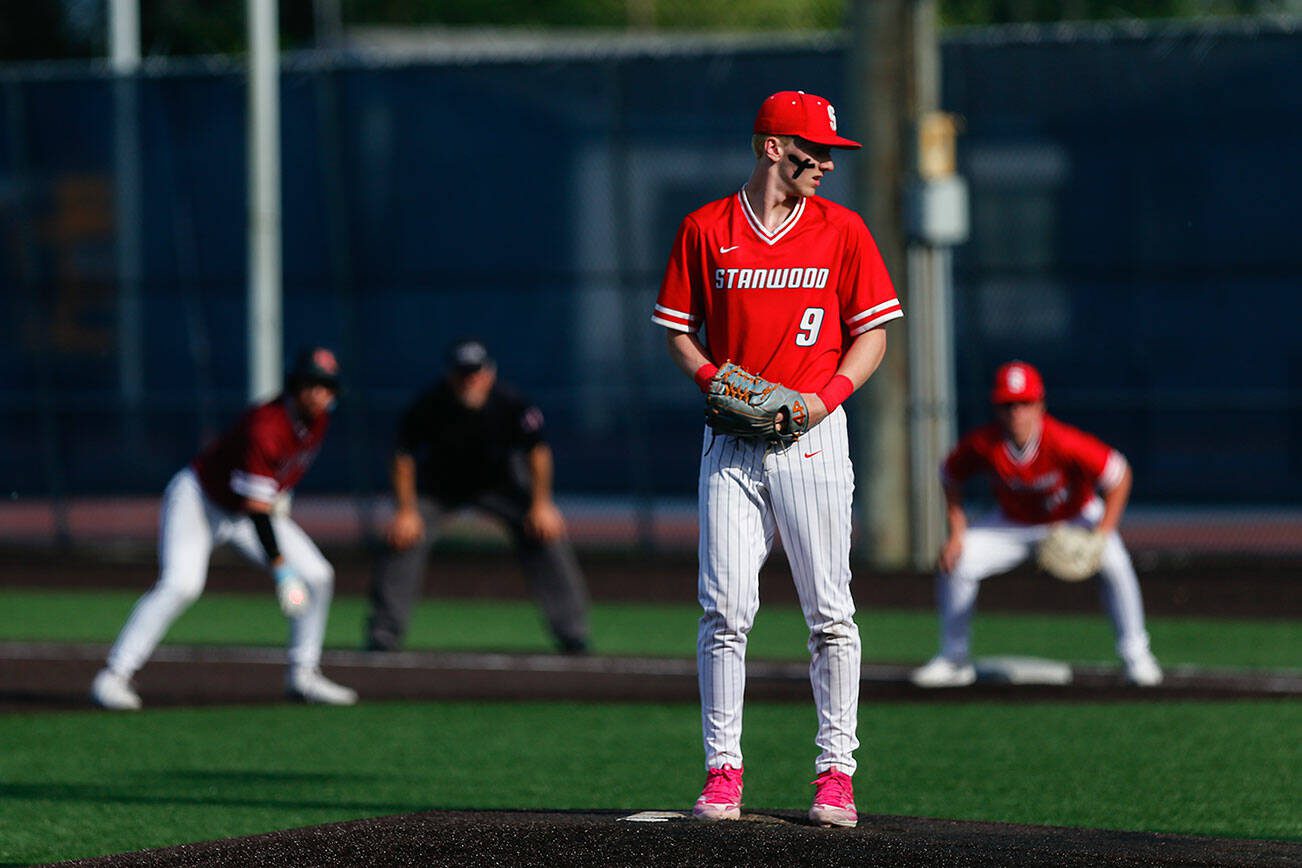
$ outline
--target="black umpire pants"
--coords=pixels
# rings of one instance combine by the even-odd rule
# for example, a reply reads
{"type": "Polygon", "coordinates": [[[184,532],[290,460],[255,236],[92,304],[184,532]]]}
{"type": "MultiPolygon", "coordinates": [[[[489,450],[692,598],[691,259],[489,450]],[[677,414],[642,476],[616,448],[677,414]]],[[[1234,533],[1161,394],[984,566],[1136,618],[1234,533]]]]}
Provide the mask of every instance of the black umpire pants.
{"type": "Polygon", "coordinates": [[[429,552],[437,537],[441,517],[454,509],[473,507],[485,511],[506,525],[531,592],[546,619],[560,651],[579,653],[587,650],[589,636],[588,617],[589,600],[585,582],[568,539],[564,537],[546,544],[525,532],[524,520],[528,507],[527,499],[501,492],[484,492],[466,503],[449,506],[421,496],[419,504],[426,531],[420,542],[405,550],[388,550],[378,563],[370,589],[371,612],[367,624],[366,647],[373,650],[396,650],[401,647],[414,606],[421,590],[429,552]]]}

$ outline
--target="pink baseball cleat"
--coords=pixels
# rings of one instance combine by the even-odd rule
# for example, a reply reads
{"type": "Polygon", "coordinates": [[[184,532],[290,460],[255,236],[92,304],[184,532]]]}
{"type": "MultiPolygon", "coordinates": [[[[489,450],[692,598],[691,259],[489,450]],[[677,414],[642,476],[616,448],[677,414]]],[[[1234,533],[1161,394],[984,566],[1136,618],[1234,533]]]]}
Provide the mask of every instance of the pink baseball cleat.
{"type": "Polygon", "coordinates": [[[721,767],[708,769],[706,782],[701,795],[693,807],[693,817],[702,821],[737,820],[740,816],[741,797],[743,786],[743,770],[726,764],[721,767]]]}
{"type": "Polygon", "coordinates": [[[857,823],[857,813],[854,801],[852,781],[850,776],[832,767],[820,775],[812,782],[817,788],[809,814],[810,821],[823,826],[855,827],[857,823]]]}

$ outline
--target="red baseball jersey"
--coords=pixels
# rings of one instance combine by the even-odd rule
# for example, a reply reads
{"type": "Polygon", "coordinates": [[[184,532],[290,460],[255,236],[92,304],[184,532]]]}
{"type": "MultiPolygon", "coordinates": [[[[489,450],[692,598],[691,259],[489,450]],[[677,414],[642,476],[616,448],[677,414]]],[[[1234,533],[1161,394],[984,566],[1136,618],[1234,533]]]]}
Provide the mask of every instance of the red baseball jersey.
{"type": "Polygon", "coordinates": [[[193,459],[192,466],[207,496],[224,509],[238,512],[246,499],[271,504],[279,494],[292,488],[299,482],[318,453],[329,423],[329,413],[312,422],[298,419],[292,411],[289,399],[283,396],[248,410],[233,427],[193,459]]]}
{"type": "Polygon", "coordinates": [[[1039,524],[1075,518],[1093,497],[1096,487],[1107,492],[1124,478],[1127,466],[1124,456],[1092,435],[1057,420],[1045,414],[1040,437],[1019,451],[997,423],[986,425],[967,434],[943,462],[942,482],[958,484],[980,472],[989,472],[998,505],[1007,517],[1025,524],[1039,524]]]}
{"type": "Polygon", "coordinates": [[[651,320],[667,328],[691,334],[705,325],[707,351],[715,365],[730,360],[750,371],[802,392],[817,392],[834,376],[851,338],[904,315],[876,244],[862,219],[852,210],[817,197],[800,199],[788,218],[771,233],[758,219],[742,191],[691,212],[680,225],[651,320]]]}

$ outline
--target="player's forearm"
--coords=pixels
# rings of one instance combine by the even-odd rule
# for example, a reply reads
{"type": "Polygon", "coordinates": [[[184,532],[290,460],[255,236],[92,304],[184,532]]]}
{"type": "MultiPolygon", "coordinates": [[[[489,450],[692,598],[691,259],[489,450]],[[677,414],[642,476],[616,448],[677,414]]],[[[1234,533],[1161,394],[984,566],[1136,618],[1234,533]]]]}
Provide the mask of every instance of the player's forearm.
{"type": "Polygon", "coordinates": [[[881,329],[873,329],[855,339],[848,348],[836,373],[827,384],[810,398],[812,424],[816,424],[832,412],[864,384],[880,364],[884,356],[886,344],[885,332],[881,329]]]}
{"type": "Polygon", "coordinates": [[[249,513],[259,540],[267,557],[268,564],[275,567],[283,563],[284,559],[280,551],[277,538],[271,522],[271,504],[266,504],[256,501],[246,500],[246,508],[249,513]]]}
{"type": "Polygon", "coordinates": [[[418,500],[416,481],[416,462],[412,456],[402,453],[396,453],[393,459],[391,469],[391,481],[397,508],[401,510],[417,510],[418,500]]]}
{"type": "Polygon", "coordinates": [[[552,488],[554,469],[553,455],[548,445],[541,443],[533,447],[528,455],[531,479],[531,494],[534,503],[550,502],[552,495],[552,488]]]}
{"type": "Polygon", "coordinates": [[[695,334],[673,331],[667,331],[667,344],[669,355],[678,367],[694,379],[699,370],[705,365],[713,364],[706,351],[704,346],[695,334]]]}
{"type": "Polygon", "coordinates": [[[1103,495],[1104,507],[1104,512],[1096,529],[1103,533],[1109,533],[1117,529],[1128,501],[1132,486],[1133,478],[1132,472],[1127,468],[1120,481],[1103,495]]]}
{"type": "Polygon", "coordinates": [[[944,490],[946,505],[946,518],[949,535],[951,537],[961,536],[966,530],[967,526],[966,515],[963,505],[961,491],[951,485],[945,485],[944,490]]]}
{"type": "Polygon", "coordinates": [[[853,384],[855,389],[862,387],[881,364],[886,350],[886,334],[883,328],[875,328],[857,337],[847,350],[838,369],[837,374],[847,377],[853,384]]]}

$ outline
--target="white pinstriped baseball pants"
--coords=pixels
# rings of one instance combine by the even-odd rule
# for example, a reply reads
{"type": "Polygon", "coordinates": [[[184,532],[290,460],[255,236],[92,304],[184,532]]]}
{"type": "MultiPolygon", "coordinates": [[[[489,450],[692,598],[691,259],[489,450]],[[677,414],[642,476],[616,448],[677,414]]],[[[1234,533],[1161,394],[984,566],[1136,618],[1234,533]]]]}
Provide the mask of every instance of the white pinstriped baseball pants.
{"type": "MultiPolygon", "coordinates": [[[[971,525],[965,533],[962,552],[952,574],[939,573],[936,581],[940,634],[940,655],[957,662],[968,661],[971,625],[980,582],[989,577],[1010,570],[1032,556],[1036,545],[1048,534],[1051,524],[1027,525],[1015,522],[996,509],[971,525]]],[[[1150,655],[1149,637],[1146,631],[1142,599],[1135,570],[1119,533],[1114,531],[1108,535],[1100,569],[1100,591],[1104,608],[1110,616],[1116,640],[1116,652],[1125,662],[1150,655]]],[[[1094,497],[1070,523],[1092,528],[1101,520],[1104,508],[1101,501],[1094,497]]]]}
{"type": "Polygon", "coordinates": [[[798,442],[784,448],[760,441],[713,435],[707,427],[703,441],[698,497],[700,525],[698,595],[704,612],[699,625],[697,656],[706,767],[742,766],[741,739],[747,638],[759,606],[759,571],[780,533],[809,631],[810,673],[818,719],[816,773],[834,766],[847,774],[854,774],[861,649],[854,613],[849,562],[853,476],[844,411],[839,408],[798,442]]]}
{"type": "MultiPolygon", "coordinates": [[[[157,582],[137,603],[108,655],[107,666],[128,678],[145,664],[172,624],[201,594],[205,584],[211,553],[216,546],[229,543],[254,564],[266,566],[266,556],[249,516],[224,512],[205,495],[193,470],[189,466],[175,474],[165,491],[161,506],[158,552],[160,572],[157,582]]],[[[305,532],[288,517],[276,515],[271,518],[278,544],[287,562],[310,587],[309,605],[303,615],[290,621],[288,660],[291,667],[316,668],[319,662],[333,588],[334,570],[305,532]]],[[[273,595],[268,605],[276,605],[273,595]]]]}

